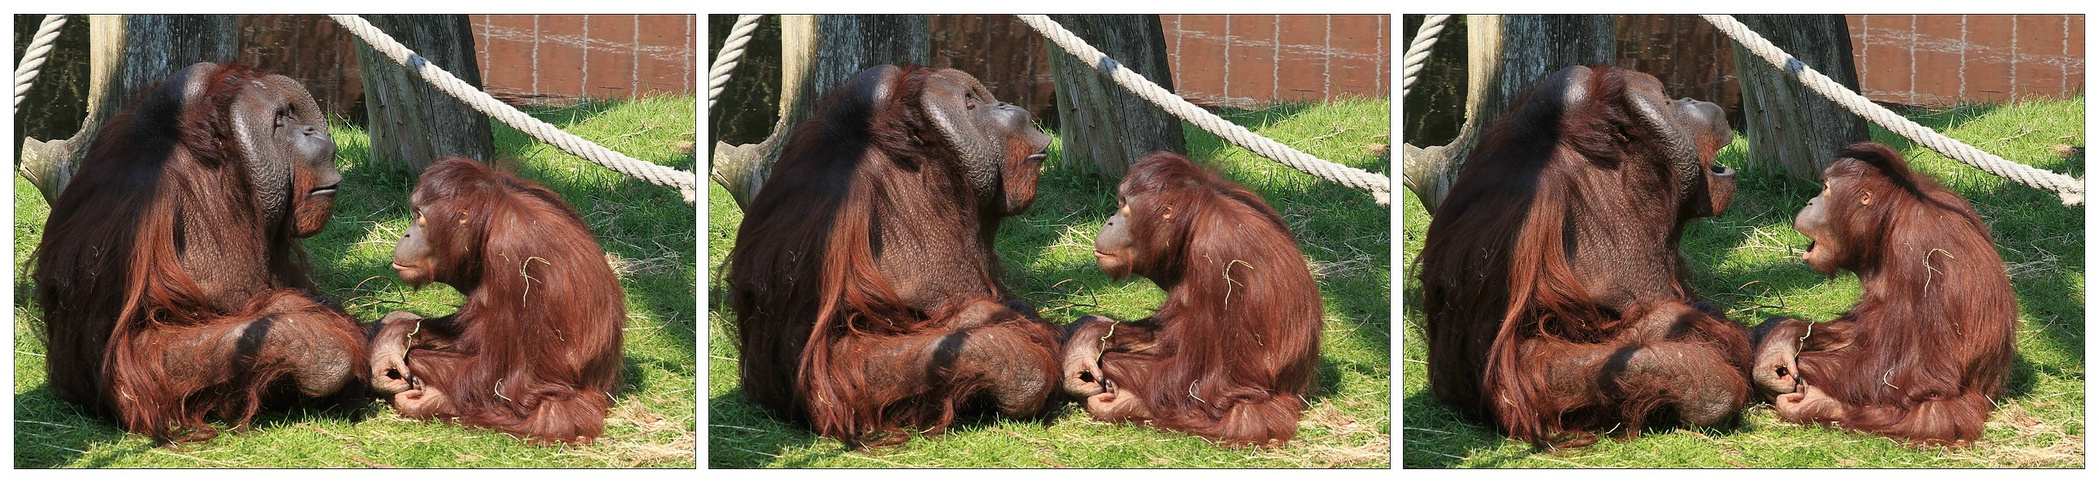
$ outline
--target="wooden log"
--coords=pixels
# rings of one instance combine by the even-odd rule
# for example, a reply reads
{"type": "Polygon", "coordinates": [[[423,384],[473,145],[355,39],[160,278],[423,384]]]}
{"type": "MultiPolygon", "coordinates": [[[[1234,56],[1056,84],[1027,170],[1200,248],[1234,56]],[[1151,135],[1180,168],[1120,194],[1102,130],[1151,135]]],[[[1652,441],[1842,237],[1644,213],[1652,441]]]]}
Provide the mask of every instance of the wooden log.
{"type": "Polygon", "coordinates": [[[717,141],[711,158],[710,178],[725,188],[740,207],[746,206],[755,196],[770,173],[788,136],[796,125],[812,116],[823,95],[864,68],[884,64],[925,64],[928,58],[926,15],[824,15],[820,16],[780,16],[782,46],[781,89],[786,89],[779,102],[780,118],[767,138],[756,144],[732,145],[717,141]]]}
{"type": "MultiPolygon", "coordinates": [[[[1180,120],[1158,107],[1124,88],[1093,68],[1093,61],[1081,61],[1052,44],[1050,63],[1055,84],[1060,136],[1063,144],[1061,158],[1064,165],[1090,164],[1107,179],[1121,179],[1129,165],[1157,150],[1186,154],[1186,145],[1180,120]]],[[[1119,63],[1171,92],[1174,86],[1166,56],[1163,28],[1157,15],[1051,15],[1054,20],[1119,63]]]]}
{"type": "MultiPolygon", "coordinates": [[[[450,156],[464,157],[487,163],[494,146],[489,118],[419,78],[359,40],[355,42],[364,90],[371,163],[418,173],[439,158],[450,156]]],[[[480,89],[481,82],[468,15],[366,15],[362,17],[434,65],[480,89]]]]}
{"type": "Polygon", "coordinates": [[[20,154],[19,172],[35,186],[46,201],[55,200],[72,177],[94,136],[109,118],[129,106],[133,99],[177,70],[198,62],[233,61],[237,45],[237,27],[233,15],[149,15],[127,16],[100,15],[90,17],[90,62],[87,119],[72,137],[48,141],[25,137],[20,154]]]}
{"type": "MultiPolygon", "coordinates": [[[[1845,145],[1870,138],[1864,120],[1810,90],[1790,76],[1737,46],[1734,50],[1743,99],[1744,130],[1749,158],[1747,168],[1779,168],[1792,178],[1819,182],[1821,171],[1832,162],[1845,145]]],[[[1855,92],[1860,88],[1844,15],[1742,15],[1735,18],[1792,56],[1855,92]]]]}

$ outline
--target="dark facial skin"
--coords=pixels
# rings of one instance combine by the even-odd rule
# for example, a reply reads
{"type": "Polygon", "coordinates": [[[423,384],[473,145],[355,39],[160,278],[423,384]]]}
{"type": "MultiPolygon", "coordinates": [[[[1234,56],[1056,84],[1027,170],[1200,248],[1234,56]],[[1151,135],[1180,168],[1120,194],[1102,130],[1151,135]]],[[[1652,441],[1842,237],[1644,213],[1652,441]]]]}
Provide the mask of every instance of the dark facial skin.
{"type": "Polygon", "coordinates": [[[1051,141],[1050,137],[1036,127],[1030,114],[1025,109],[1007,102],[997,101],[995,97],[982,93],[982,86],[976,86],[964,96],[965,106],[974,121],[991,139],[1016,138],[1032,154],[1027,158],[1038,164],[1046,157],[1046,150],[1051,141]]]}
{"type": "Polygon", "coordinates": [[[1036,184],[1043,164],[1046,160],[1051,138],[1035,127],[1031,115],[1024,109],[1002,101],[993,106],[979,106],[979,108],[993,108],[987,111],[989,122],[995,124],[994,135],[1004,131],[1008,148],[1024,155],[1009,153],[1009,157],[1019,156],[1022,160],[1008,163],[1002,174],[1003,205],[998,212],[1007,215],[1016,215],[1026,212],[1034,201],[1036,184]]]}
{"type": "MultiPolygon", "coordinates": [[[[1724,110],[1715,104],[1688,98],[1682,98],[1670,102],[1678,123],[1693,139],[1703,157],[1710,157],[1732,140],[1733,134],[1727,123],[1724,110]]],[[[1712,162],[1700,171],[1706,191],[1706,205],[1689,207],[1691,215],[1700,217],[1716,215],[1724,211],[1731,202],[1736,183],[1735,171],[1729,167],[1712,162]]]]}
{"type": "Polygon", "coordinates": [[[1659,104],[1659,125],[1667,133],[1688,142],[1702,164],[1698,171],[1686,172],[1699,178],[1685,179],[1683,187],[1688,189],[1681,215],[1686,218],[1705,217],[1720,214],[1731,201],[1735,185],[1734,170],[1709,159],[1734,138],[1726,120],[1725,111],[1716,104],[1689,98],[1669,99],[1665,88],[1658,79],[1646,74],[1632,73],[1626,78],[1626,91],[1631,98],[1659,104]]]}
{"type": "Polygon", "coordinates": [[[970,125],[957,130],[958,134],[978,137],[953,137],[949,139],[971,144],[988,152],[996,153],[996,157],[965,157],[969,176],[985,197],[997,192],[997,199],[987,199],[996,212],[1003,215],[1015,215],[1025,212],[1034,200],[1034,187],[1051,138],[1036,127],[1031,116],[1024,108],[1000,101],[972,76],[956,70],[941,70],[927,80],[925,91],[928,96],[961,103],[961,118],[970,125]]]}
{"type": "MultiPolygon", "coordinates": [[[[1817,415],[1833,412],[1841,416],[1841,405],[1836,405],[1829,397],[1800,380],[1796,363],[1802,338],[1813,333],[1807,329],[1810,323],[1783,317],[1774,317],[1755,329],[1758,341],[1758,355],[1752,371],[1753,380],[1758,388],[1768,396],[1772,396],[1781,415],[1817,415]]],[[[1834,204],[1848,198],[1838,193],[1850,193],[1848,181],[1841,178],[1825,178],[1825,188],[1794,216],[1794,229],[1812,240],[1800,258],[1814,270],[1827,276],[1834,276],[1850,247],[1831,220],[1834,204]]],[[[1862,204],[1871,204],[1871,194],[1861,194],[1856,201],[1862,204]]]]}
{"type": "Polygon", "coordinates": [[[412,198],[414,224],[404,234],[397,245],[391,265],[403,281],[418,287],[437,281],[435,270],[439,268],[439,261],[428,238],[429,222],[422,203],[415,203],[412,198]]]}
{"type": "MultiPolygon", "coordinates": [[[[341,176],[333,163],[337,150],[328,131],[328,125],[318,106],[296,81],[280,75],[267,75],[252,82],[253,90],[232,104],[232,112],[251,117],[267,117],[267,130],[256,130],[265,124],[258,120],[249,129],[266,134],[257,144],[261,150],[251,153],[265,156],[261,161],[275,165],[288,165],[291,171],[290,188],[294,235],[298,237],[310,237],[323,229],[331,213],[341,176]],[[278,148],[260,147],[264,143],[278,148]]],[[[258,178],[284,178],[259,174],[258,178]]]]}
{"type": "Polygon", "coordinates": [[[1838,267],[1837,259],[1844,249],[1843,243],[1834,235],[1829,219],[1829,207],[1836,180],[1832,179],[1824,190],[1807,204],[1795,217],[1794,226],[1797,231],[1811,239],[1808,249],[1802,255],[1803,260],[1814,270],[1825,275],[1833,276],[1838,267]]]}
{"type": "Polygon", "coordinates": [[[1134,272],[1136,253],[1136,242],[1132,239],[1129,216],[1132,212],[1129,200],[1124,198],[1117,211],[1104,225],[1096,237],[1095,256],[1101,269],[1116,280],[1125,279],[1134,272]]]}
{"type": "Polygon", "coordinates": [[[296,237],[309,237],[321,231],[329,219],[342,176],[332,163],[336,150],[325,123],[308,123],[291,110],[280,111],[277,117],[279,125],[277,132],[290,145],[289,150],[295,159],[295,187],[299,188],[294,194],[296,237]]]}
{"type": "MultiPolygon", "coordinates": [[[[1105,225],[1100,225],[1100,235],[1094,235],[1094,261],[1100,261],[1100,271],[1120,281],[1131,275],[1144,275],[1147,269],[1140,269],[1138,262],[1147,254],[1158,250],[1138,250],[1138,239],[1134,238],[1131,216],[1138,216],[1132,206],[1149,206],[1147,193],[1129,193],[1118,188],[1114,199],[1121,202],[1105,225]]],[[[1173,208],[1169,207],[1163,216],[1173,219],[1173,208]]]]}

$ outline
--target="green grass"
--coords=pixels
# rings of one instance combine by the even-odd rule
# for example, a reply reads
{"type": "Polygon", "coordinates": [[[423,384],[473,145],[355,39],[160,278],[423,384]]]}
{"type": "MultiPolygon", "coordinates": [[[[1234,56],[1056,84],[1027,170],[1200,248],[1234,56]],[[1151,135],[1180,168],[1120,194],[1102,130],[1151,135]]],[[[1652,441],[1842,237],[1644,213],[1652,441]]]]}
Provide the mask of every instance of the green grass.
{"type": "MultiPolygon", "coordinates": [[[[246,432],[226,432],[207,442],[167,448],[81,412],[53,397],[45,383],[41,314],[33,299],[33,283],[20,271],[15,281],[15,467],[693,467],[696,442],[696,214],[674,190],[653,186],[568,155],[498,124],[495,131],[496,162],[516,165],[521,176],[548,185],[580,213],[614,263],[626,297],[625,369],[602,439],[585,446],[537,446],[496,431],[406,419],[376,402],[357,409],[265,411],[246,432]]],[[[409,224],[406,199],[416,179],[403,168],[368,164],[369,138],[362,130],[338,125],[333,130],[345,179],[332,221],[323,233],[304,242],[315,278],[323,292],[340,300],[357,320],[374,321],[389,310],[407,310],[432,317],[454,312],[464,297],[447,285],[433,285],[417,291],[400,282],[388,265],[394,244],[409,224]]],[[[661,97],[631,102],[598,102],[531,113],[571,132],[640,159],[691,171],[694,162],[695,99],[688,97],[661,97]]],[[[15,266],[22,271],[40,239],[49,207],[29,183],[15,179],[15,266]]]]}
{"type": "MultiPolygon", "coordinates": [[[[1196,437],[1137,426],[1094,423],[1076,404],[1062,403],[1046,421],[989,418],[960,421],[941,437],[918,437],[903,445],[870,451],[850,451],[841,443],[776,419],[744,399],[739,390],[736,341],[721,276],[710,277],[709,408],[708,462],[710,467],[1390,467],[1390,211],[1365,194],[1316,179],[1223,143],[1215,137],[1188,127],[1189,155],[1197,161],[1221,166],[1227,177],[1256,191],[1281,213],[1309,259],[1323,296],[1326,316],[1319,381],[1296,440],[1281,448],[1238,450],[1221,447],[1196,437]]],[[[1058,142],[1040,180],[1037,201],[1028,213],[1004,222],[996,245],[1005,266],[1003,280],[1052,322],[1069,322],[1088,312],[1133,319],[1149,316],[1164,298],[1158,288],[1142,278],[1114,284],[1095,266],[1091,239],[1114,208],[1114,182],[1064,159],[1058,142]]],[[[1326,159],[1375,172],[1389,172],[1389,100],[1278,106],[1256,112],[1225,111],[1226,117],[1257,132],[1326,159]]],[[[719,273],[741,221],[741,212],[724,190],[714,186],[709,207],[709,272],[719,273]]]]}
{"type": "MultiPolygon", "coordinates": [[[[1968,447],[1916,447],[1875,435],[1785,423],[1777,419],[1768,403],[1752,403],[1737,426],[1719,429],[1653,429],[1630,441],[1603,440],[1589,449],[1542,454],[1434,400],[1428,392],[1418,279],[1404,282],[1403,467],[2083,467],[2085,403],[2084,326],[2084,207],[2063,207],[2055,195],[2016,184],[1946,158],[1875,127],[1872,138],[1901,150],[1916,168],[1967,198],[1991,228],[2016,292],[2021,314],[2013,375],[1979,442],[1968,447]]],[[[1809,241],[1791,228],[1791,217],[1821,189],[1817,183],[1787,180],[1770,168],[1743,168],[1734,202],[1723,215],[1690,223],[1680,251],[1689,258],[1694,288],[1748,326],[1778,314],[1827,321],[1853,306],[1860,293],[1856,276],[1827,279],[1802,264],[1797,256],[1809,241]]],[[[1971,106],[1911,115],[1912,119],[1982,149],[2045,170],[2083,177],[2084,99],[2038,99],[2007,106],[1971,106]]],[[[1412,266],[1430,219],[1411,192],[1403,203],[1406,265],[1412,266]]],[[[1741,139],[1720,153],[1723,164],[1746,164],[1741,139]]]]}

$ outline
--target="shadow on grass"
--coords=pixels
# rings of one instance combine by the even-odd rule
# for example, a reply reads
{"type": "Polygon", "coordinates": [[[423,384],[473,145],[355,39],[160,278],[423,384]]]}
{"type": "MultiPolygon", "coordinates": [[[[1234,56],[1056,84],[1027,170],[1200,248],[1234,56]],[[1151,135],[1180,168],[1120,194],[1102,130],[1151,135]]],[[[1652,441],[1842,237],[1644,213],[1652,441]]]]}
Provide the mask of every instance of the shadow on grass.
{"type": "MultiPolygon", "coordinates": [[[[1208,108],[1212,113],[1229,121],[1254,129],[1284,121],[1322,106],[1316,101],[1299,101],[1275,102],[1259,109],[1208,108]]],[[[1196,143],[1217,140],[1216,136],[1203,132],[1188,135],[1187,139],[1191,146],[1196,143]]]]}
{"type": "MultiPolygon", "coordinates": [[[[1064,285],[1054,288],[1030,288],[1014,287],[1014,291],[1037,305],[1043,318],[1054,325],[1066,325],[1086,314],[1104,314],[1122,321],[1140,320],[1150,314],[1110,314],[1091,293],[1073,293],[1073,290],[1108,290],[1116,285],[1090,261],[1052,264],[1030,263],[1031,278],[1014,281],[1030,283],[1053,279],[1064,285]]],[[[1330,326],[1322,328],[1322,352],[1330,347],[1336,336],[1373,331],[1366,325],[1375,319],[1360,311],[1384,312],[1389,301],[1327,293],[1322,296],[1326,316],[1348,326],[1349,330],[1337,330],[1330,326]]],[[[1372,377],[1389,377],[1389,366],[1339,359],[1322,354],[1317,365],[1313,392],[1303,395],[1311,407],[1337,392],[1346,371],[1372,377]]],[[[1378,335],[1352,335],[1350,340],[1367,342],[1375,351],[1372,357],[1378,360],[1390,360],[1390,337],[1378,335]]],[[[1107,213],[1091,221],[1096,226],[1105,221],[1107,213]]],[[[1157,290],[1146,281],[1139,286],[1157,290]]],[[[1369,282],[1373,280],[1359,278],[1351,281],[1369,282]]],[[[726,289],[717,289],[715,293],[726,293],[726,289]]],[[[1156,310],[1157,304],[1144,306],[1156,310]]]]}
{"type": "MultiPolygon", "coordinates": [[[[842,442],[819,436],[809,431],[804,423],[786,421],[751,403],[738,391],[709,399],[709,430],[708,463],[710,468],[799,468],[824,467],[830,459],[854,453],[878,458],[892,448],[850,449],[842,442]],[[794,450],[815,450],[796,452],[789,456],[794,450]]],[[[1046,426],[1073,411],[1080,411],[1075,404],[1060,398],[1051,402],[1043,415],[1025,419],[1011,419],[988,410],[972,410],[958,416],[945,432],[950,433],[976,432],[1009,422],[1022,422],[1046,426]]],[[[937,435],[914,433],[910,439],[940,439],[937,435]]]]}
{"type": "MultiPolygon", "coordinates": [[[[1962,102],[1950,107],[1938,109],[1903,106],[1898,106],[1894,109],[1914,122],[1936,131],[1952,130],[1967,123],[1984,117],[2001,108],[2007,107],[2004,103],[1981,102],[1962,102]]],[[[1875,139],[1896,147],[1895,143],[1879,136],[1880,127],[1869,122],[1868,126],[1875,132],[1875,139]]],[[[1905,149],[1909,144],[1905,138],[1904,143],[1895,148],[1899,151],[1905,149]]]]}
{"type": "MultiPolygon", "coordinates": [[[[597,117],[619,107],[622,101],[614,100],[583,100],[571,106],[556,108],[527,108],[527,114],[564,130],[572,129],[574,125],[588,122],[597,117]]],[[[500,135],[506,132],[523,133],[504,124],[491,120],[491,130],[500,135]]],[[[521,147],[531,147],[537,140],[527,139],[522,142],[515,142],[521,147]]],[[[514,156],[517,151],[509,151],[514,156]]]]}
{"type": "MultiPolygon", "coordinates": [[[[805,460],[797,460],[801,465],[778,463],[789,450],[810,448],[820,442],[829,441],[798,426],[776,418],[744,399],[739,391],[708,399],[709,416],[708,429],[707,462],[709,468],[759,468],[771,466],[800,467],[808,466],[805,460]]],[[[835,445],[824,452],[813,454],[818,457],[830,457],[848,452],[842,445],[835,445]]]]}
{"type": "MultiPolygon", "coordinates": [[[[689,393],[696,370],[698,312],[693,300],[697,234],[695,206],[682,200],[676,191],[652,185],[564,157],[558,167],[538,159],[520,166],[520,175],[551,188],[582,216],[603,249],[621,262],[620,279],[626,298],[627,344],[620,385],[615,396],[625,400],[640,395],[689,393]],[[667,340],[661,344],[643,343],[649,349],[635,349],[639,335],[667,340]],[[666,375],[668,383],[644,376],[658,370],[666,375]]],[[[302,242],[309,263],[308,274],[325,294],[338,298],[354,319],[374,321],[387,310],[409,309],[409,291],[387,264],[394,244],[408,220],[408,198],[418,174],[404,167],[370,163],[369,137],[358,129],[334,126],[343,185],[327,230],[302,242]]],[[[133,450],[98,451],[85,459],[82,453],[112,444],[121,448],[127,436],[110,421],[89,416],[50,396],[48,386],[40,385],[16,396],[16,467],[103,466],[115,458],[137,455],[133,450]]],[[[34,283],[21,273],[15,279],[17,324],[36,331],[16,331],[17,338],[41,335],[41,316],[33,311],[34,283]]],[[[575,108],[534,111],[534,115],[562,127],[581,124],[627,102],[591,102],[575,108]]],[[[493,153],[497,163],[530,154],[546,158],[535,141],[497,125],[493,153]]],[[[17,208],[17,248],[33,248],[41,235],[41,216],[20,221],[22,214],[39,215],[27,201],[17,208]]],[[[659,147],[635,156],[689,171],[697,156],[693,151],[659,147]]],[[[254,428],[298,425],[314,412],[296,409],[258,413],[254,428]]],[[[439,286],[451,294],[432,307],[429,299],[417,299],[418,307],[449,315],[464,298],[439,286]]],[[[380,406],[365,400],[355,408],[319,412],[359,420],[377,412],[380,406]]],[[[675,119],[659,124],[672,141],[691,137],[673,133],[675,119]]],[[[140,453],[158,447],[147,444],[140,453]]]]}
{"type": "MultiPolygon", "coordinates": [[[[606,237],[609,229],[623,229],[626,234],[655,233],[697,236],[691,215],[651,213],[627,206],[623,200],[604,200],[593,188],[580,187],[556,178],[539,178],[526,171],[522,176],[547,186],[571,205],[598,237],[601,248],[628,263],[639,263],[650,272],[629,273],[621,279],[629,311],[646,310],[669,324],[654,325],[687,352],[697,350],[694,322],[698,316],[692,300],[696,292],[690,275],[675,272],[680,262],[691,262],[694,257],[691,242],[681,248],[663,248],[665,237],[639,241],[606,237]]],[[[411,177],[390,169],[362,168],[346,171],[344,185],[362,186],[363,193],[338,202],[338,213],[365,220],[337,221],[307,246],[310,260],[316,263],[311,274],[324,290],[343,299],[345,304],[364,321],[376,320],[384,311],[404,307],[406,302],[395,298],[404,288],[385,258],[364,258],[352,255],[355,244],[381,243],[380,253],[387,255],[409,216],[408,195],[414,185],[411,177]]],[[[671,192],[667,197],[639,195],[642,203],[691,208],[671,192]]],[[[462,296],[443,306],[447,313],[464,300],[462,296]]],[[[638,326],[629,321],[629,335],[638,326]]]]}
{"type": "MultiPolygon", "coordinates": [[[[1428,390],[1405,395],[1403,402],[1409,425],[1403,433],[1407,445],[1402,458],[1404,468],[1452,468],[1456,467],[1501,468],[1519,466],[1535,454],[1558,455],[1579,455],[1589,452],[1592,448],[1579,448],[1564,450],[1539,450],[1527,443],[1514,440],[1499,432],[1493,424],[1437,401],[1428,390]]],[[[1609,441],[1626,442],[1648,435],[1658,435],[1678,431],[1689,431],[1708,438],[1723,439],[1755,430],[1745,422],[1744,412],[1738,412],[1718,427],[1706,428],[1665,424],[1675,418],[1662,414],[1651,416],[1636,436],[1618,429],[1596,431],[1597,447],[1609,441]]],[[[1755,408],[1758,403],[1751,401],[1750,407],[1755,408]]]]}
{"type": "MultiPolygon", "coordinates": [[[[15,451],[14,464],[15,468],[49,468],[66,466],[102,467],[108,463],[75,463],[90,449],[124,440],[127,434],[104,421],[90,417],[56,398],[47,385],[41,385],[34,389],[15,395],[14,402],[17,412],[14,424],[15,451]]],[[[120,454],[105,454],[105,462],[114,456],[146,452],[144,447],[134,450],[126,450],[120,454]]]]}
{"type": "MultiPolygon", "coordinates": [[[[1402,436],[1406,444],[1402,454],[1402,468],[1444,468],[1473,464],[1466,461],[1479,459],[1478,454],[1504,446],[1512,442],[1494,430],[1437,401],[1426,390],[1406,396],[1402,401],[1403,411],[1409,424],[1403,429],[1402,436]],[[1435,428],[1421,427],[1424,422],[1437,422],[1435,428]]],[[[1492,462],[1504,464],[1516,458],[1506,457],[1492,462]]]]}
{"type": "MultiPolygon", "coordinates": [[[[102,468],[125,462],[127,458],[161,449],[179,453],[184,450],[210,448],[214,441],[161,445],[121,430],[110,420],[93,416],[57,398],[46,384],[15,396],[17,412],[15,427],[15,468],[49,468],[62,467],[102,468]],[[91,448],[98,451],[90,461],[82,461],[91,448]]],[[[316,418],[336,418],[351,422],[361,421],[376,414],[377,406],[360,397],[344,397],[333,400],[303,400],[296,403],[266,405],[266,409],[258,413],[245,429],[229,428],[226,422],[214,420],[206,422],[221,434],[239,434],[261,429],[295,426],[316,418]]]]}
{"type": "MultiPolygon", "coordinates": [[[[1375,205],[1366,194],[1276,166],[1234,146],[1204,132],[1187,129],[1188,156],[1223,172],[1227,178],[1253,190],[1284,216],[1301,249],[1313,263],[1326,315],[1315,391],[1305,397],[1315,407],[1327,404],[1342,390],[1350,378],[1374,380],[1380,394],[1391,376],[1390,295],[1390,210],[1375,205]],[[1248,162],[1273,168],[1248,169],[1248,162]]],[[[1118,181],[1096,174],[1097,169],[1065,159],[1060,140],[1037,183],[1038,197],[1026,214],[1003,221],[994,245],[1002,264],[1002,281],[1021,298],[1035,305],[1045,321],[1063,325],[1089,312],[1131,320],[1151,315],[1165,295],[1142,278],[1115,284],[1091,259],[1092,237],[1117,206],[1113,195],[1118,181]]],[[[736,388],[709,400],[709,466],[731,468],[836,464],[835,458],[851,452],[838,442],[810,434],[803,424],[783,422],[745,401],[736,388]]],[[[716,326],[735,324],[727,309],[728,289],[720,278],[719,255],[734,243],[732,227],[725,239],[717,228],[710,252],[710,312],[722,316],[716,326]]],[[[1283,121],[1318,106],[1294,103],[1252,112],[1226,110],[1223,114],[1233,121],[1254,126],[1283,121]]],[[[1342,163],[1374,172],[1390,171],[1388,152],[1341,157],[1342,163]]],[[[959,420],[948,432],[965,433],[1010,420],[986,416],[959,420]]],[[[1041,422],[1055,422],[1066,412],[1083,411],[1077,404],[1059,401],[1041,422]]],[[[1349,415],[1357,420],[1389,420],[1389,406],[1379,404],[1380,415],[1349,415]]],[[[1373,140],[1389,141],[1389,132],[1381,138],[1340,143],[1368,148],[1373,140]]],[[[1319,436],[1317,429],[1299,439],[1319,436]]],[[[735,217],[733,212],[710,217],[735,217]]],[[[1177,439],[1193,439],[1170,432],[1177,439]]]]}
{"type": "MultiPolygon", "coordinates": [[[[1872,138],[1902,151],[1914,167],[1963,196],[1988,224],[2011,279],[2021,315],[2016,349],[2001,404],[2015,405],[2065,388],[2084,389],[2083,218],[2082,207],[2063,207],[2055,194],[2014,183],[1948,159],[1875,127],[1872,138]]],[[[1850,308],[1856,298],[1832,300],[1858,289],[1857,278],[1844,272],[1833,280],[1814,272],[1796,259],[1807,241],[1790,228],[1793,215],[1822,189],[1818,182],[1790,179],[1770,169],[1742,169],[1734,204],[1720,216],[1690,223],[1681,248],[1690,265],[1693,287],[1722,308],[1736,321],[1749,326],[1779,314],[1825,321],[1850,308]],[[1746,250],[1767,254],[1745,257],[1734,255],[1746,250]]],[[[1517,465],[1529,447],[1513,444],[1484,422],[1463,415],[1433,399],[1424,381],[1409,380],[1405,398],[1404,467],[1501,467],[1517,465]]],[[[2038,155],[2032,139],[2009,152],[2041,157],[2028,163],[2038,169],[2083,176],[2082,154],[2038,155]]],[[[1927,126],[1944,131],[1977,119],[2003,106],[1983,105],[1913,116],[1927,126]]],[[[1410,341],[1420,340],[1419,280],[1409,279],[1404,284],[1410,341]]],[[[1764,433],[1739,423],[1744,417],[1768,411],[1768,405],[1752,403],[1729,434],[1764,433]]],[[[1639,464],[1641,458],[1612,450],[1597,454],[1614,465],[1639,464]]],[[[1412,260],[1422,238],[1410,220],[1404,246],[1412,260]]],[[[1722,151],[1722,163],[1742,164],[1740,145],[1722,151]]],[[[1826,442],[1827,447],[1849,446],[1863,435],[1836,430],[1845,443],[1826,442]]],[[[1749,438],[1740,436],[1713,451],[1733,453],[1749,438]]],[[[2073,409],[2068,414],[2039,417],[2045,423],[2083,415],[2073,409]]],[[[2055,140],[2081,147],[2081,134],[2055,140]]],[[[1994,457],[1980,463],[2000,464],[1994,457]]],[[[2042,133],[2068,132],[2041,128],[2042,133]]]]}

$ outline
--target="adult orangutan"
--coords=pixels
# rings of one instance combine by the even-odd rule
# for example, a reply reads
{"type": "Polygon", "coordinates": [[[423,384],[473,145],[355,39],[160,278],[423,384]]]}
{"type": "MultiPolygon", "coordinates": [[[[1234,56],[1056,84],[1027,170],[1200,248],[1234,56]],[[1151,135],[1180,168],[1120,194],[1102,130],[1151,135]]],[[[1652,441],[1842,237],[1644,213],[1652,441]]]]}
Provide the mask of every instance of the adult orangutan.
{"type": "Polygon", "coordinates": [[[1166,301],[1152,317],[1127,323],[1091,314],[1075,323],[1063,355],[1063,388],[1069,395],[1084,399],[1087,411],[1100,421],[1140,421],[1230,444],[1281,444],[1294,436],[1316,374],[1322,319],[1322,301],[1305,261],[1282,218],[1257,195],[1199,167],[1177,154],[1154,153],[1131,166],[1118,191],[1119,208],[1096,237],[1095,254],[1102,270],[1119,280],[1133,273],[1150,279],[1167,293],[1166,301]]]}
{"type": "Polygon", "coordinates": [[[1798,213],[1793,226],[1812,240],[1802,259],[1817,272],[1832,276],[1841,268],[1857,274],[1863,292],[1858,304],[1835,320],[1819,323],[1777,316],[1756,329],[1761,338],[1752,376],[1760,390],[1773,398],[1778,415],[1787,422],[1826,423],[1921,443],[1956,444],[1977,440],[2010,371],[2018,316],[2015,296],[1987,226],[1962,197],[1909,169],[1899,154],[1878,143],[1851,144],[1824,172],[1825,190],[1798,213]]]}
{"type": "Polygon", "coordinates": [[[1488,420],[1510,436],[1539,446],[1580,447],[1595,441],[1593,430],[1619,428],[1634,437],[1650,417],[1686,426],[1712,426],[1728,420],[1748,399],[1748,333],[1700,303],[1685,281],[1689,270],[1676,248],[1687,220],[1717,214],[1729,204],[1734,187],[1733,171],[1715,163],[1715,153],[1732,139],[1721,109],[1709,102],[1667,99],[1658,80],[1643,73],[1601,66],[1567,68],[1536,84],[1484,138],[1429,227],[1419,265],[1426,322],[1431,390],[1441,401],[1488,420]]]}
{"type": "Polygon", "coordinates": [[[428,319],[400,310],[384,316],[370,351],[373,389],[391,396],[392,407],[407,417],[450,419],[472,426],[493,428],[538,442],[586,442],[599,436],[622,368],[624,292],[583,220],[554,193],[541,186],[463,158],[443,158],[426,169],[410,199],[414,221],[397,246],[392,265],[404,282],[418,286],[440,281],[466,294],[466,301],[454,315],[428,319]]]}
{"type": "Polygon", "coordinates": [[[816,432],[858,446],[907,440],[906,426],[931,433],[943,430],[961,412],[981,408],[1020,418],[1039,414],[1054,393],[1056,333],[1001,284],[992,242],[1000,220],[1028,209],[1049,141],[1023,109],[999,101],[971,76],[958,70],[886,66],[865,69],[828,96],[814,117],[795,128],[773,172],[747,209],[729,258],[730,306],[735,315],[744,395],[781,418],[807,423],[816,432]]]}
{"type": "Polygon", "coordinates": [[[303,251],[295,240],[319,233],[328,221],[340,176],[333,164],[335,149],[319,107],[296,81],[234,65],[197,63],[170,76],[98,131],[78,171],[53,204],[34,259],[35,295],[45,317],[47,382],[56,396],[95,414],[114,418],[121,427],[162,442],[204,440],[217,435],[203,420],[211,415],[243,428],[266,401],[330,396],[345,388],[361,388],[364,341],[357,324],[318,292],[305,274],[303,251]]]}

